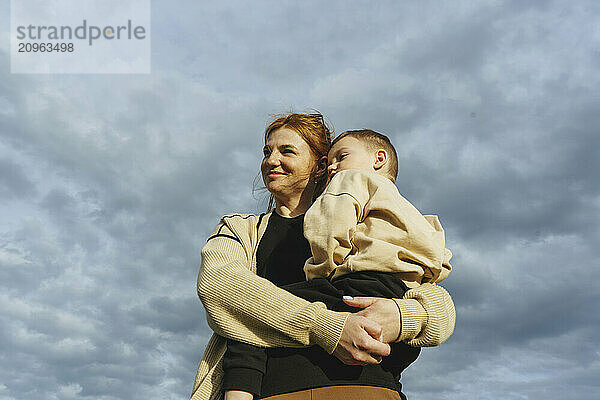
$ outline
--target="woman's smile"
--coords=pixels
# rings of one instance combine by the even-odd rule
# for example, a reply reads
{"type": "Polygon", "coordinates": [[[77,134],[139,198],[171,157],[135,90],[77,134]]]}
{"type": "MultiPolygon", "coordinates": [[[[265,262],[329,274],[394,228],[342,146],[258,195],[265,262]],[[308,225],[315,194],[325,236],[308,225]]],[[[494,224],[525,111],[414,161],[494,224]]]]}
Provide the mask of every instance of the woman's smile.
{"type": "Polygon", "coordinates": [[[284,172],[276,171],[269,171],[267,176],[272,179],[276,177],[285,175],[285,173],[284,172]]]}

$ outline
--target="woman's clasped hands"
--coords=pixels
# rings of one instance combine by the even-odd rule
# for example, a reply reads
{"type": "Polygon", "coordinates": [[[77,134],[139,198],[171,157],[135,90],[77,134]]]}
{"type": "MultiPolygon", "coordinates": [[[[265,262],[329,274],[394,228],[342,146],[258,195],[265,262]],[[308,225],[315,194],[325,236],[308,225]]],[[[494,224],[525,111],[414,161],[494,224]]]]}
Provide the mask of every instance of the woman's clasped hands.
{"type": "Polygon", "coordinates": [[[400,317],[398,309],[393,300],[373,297],[344,297],[344,302],[348,305],[363,309],[360,311],[349,315],[338,344],[333,354],[346,365],[364,365],[381,363],[382,357],[390,355],[390,347],[388,343],[394,341],[398,338],[400,330],[400,317]]]}

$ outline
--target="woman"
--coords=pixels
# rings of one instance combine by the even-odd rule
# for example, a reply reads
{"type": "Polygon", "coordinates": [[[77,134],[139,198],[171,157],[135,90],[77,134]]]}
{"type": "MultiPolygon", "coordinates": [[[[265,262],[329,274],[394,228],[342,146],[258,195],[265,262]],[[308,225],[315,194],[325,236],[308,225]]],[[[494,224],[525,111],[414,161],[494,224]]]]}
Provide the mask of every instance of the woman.
{"type": "MultiPolygon", "coordinates": [[[[390,346],[373,338],[383,337],[387,341],[405,341],[414,346],[428,346],[440,344],[451,334],[454,323],[454,309],[451,299],[440,286],[425,285],[407,292],[403,299],[358,299],[348,304],[367,308],[355,314],[327,310],[323,303],[311,303],[287,292],[260,276],[266,276],[280,284],[296,282],[304,279],[302,267],[307,255],[307,243],[301,234],[302,216],[325,185],[326,157],[331,141],[331,134],[320,115],[291,114],[277,119],[265,131],[265,156],[261,165],[263,179],[275,205],[275,210],[261,216],[233,214],[223,218],[202,250],[202,265],[198,279],[198,293],[206,309],[208,324],[215,332],[208,344],[196,378],[192,399],[217,399],[221,395],[222,361],[227,338],[263,347],[285,347],[294,348],[316,345],[345,363],[357,365],[378,364],[390,351],[390,346]]],[[[355,390],[368,390],[363,396],[379,398],[381,385],[374,380],[362,386],[345,387],[332,398],[349,398],[355,390]]],[[[293,382],[282,382],[281,393],[293,391],[293,382]]],[[[334,376],[326,386],[338,386],[334,376]]],[[[289,380],[289,371],[281,371],[281,376],[289,380]]],[[[320,382],[313,387],[324,385],[320,382]]]]}

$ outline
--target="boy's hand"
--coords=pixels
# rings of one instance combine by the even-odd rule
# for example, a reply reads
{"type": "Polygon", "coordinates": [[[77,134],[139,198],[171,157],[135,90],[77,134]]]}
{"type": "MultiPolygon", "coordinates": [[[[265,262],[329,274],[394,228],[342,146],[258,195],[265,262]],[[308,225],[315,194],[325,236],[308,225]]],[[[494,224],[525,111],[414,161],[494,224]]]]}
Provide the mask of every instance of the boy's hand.
{"type": "Polygon", "coordinates": [[[225,392],[225,395],[224,400],[252,400],[253,398],[253,394],[248,392],[235,390],[230,390],[225,392]]]}

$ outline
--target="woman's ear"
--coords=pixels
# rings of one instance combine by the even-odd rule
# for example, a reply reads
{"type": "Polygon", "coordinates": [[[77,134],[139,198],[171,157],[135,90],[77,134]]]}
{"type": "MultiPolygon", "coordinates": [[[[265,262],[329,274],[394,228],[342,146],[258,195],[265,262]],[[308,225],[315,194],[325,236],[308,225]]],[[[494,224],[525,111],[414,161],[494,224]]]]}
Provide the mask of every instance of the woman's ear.
{"type": "Polygon", "coordinates": [[[376,171],[380,169],[386,165],[388,159],[387,152],[383,149],[379,149],[376,153],[376,158],[373,167],[376,171]]]}
{"type": "Polygon", "coordinates": [[[319,179],[326,175],[327,173],[328,162],[327,161],[327,156],[322,156],[317,162],[317,169],[315,172],[315,176],[314,174],[315,179],[319,179]]]}

